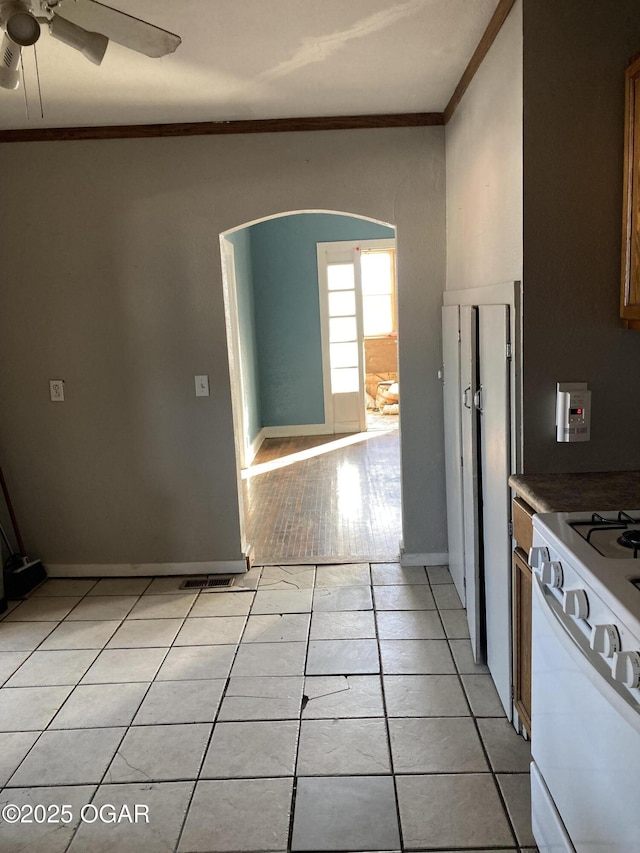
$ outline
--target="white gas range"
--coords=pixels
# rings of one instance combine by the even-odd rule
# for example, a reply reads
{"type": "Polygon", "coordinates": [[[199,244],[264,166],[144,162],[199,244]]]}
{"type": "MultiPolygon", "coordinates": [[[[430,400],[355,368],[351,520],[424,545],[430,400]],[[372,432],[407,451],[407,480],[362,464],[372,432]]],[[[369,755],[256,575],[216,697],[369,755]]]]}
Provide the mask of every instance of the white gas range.
{"type": "Polygon", "coordinates": [[[636,817],[640,777],[640,509],[615,512],[537,514],[533,518],[534,536],[529,561],[533,568],[532,665],[532,819],[535,838],[541,853],[625,853],[640,852],[640,834],[636,817]]]}

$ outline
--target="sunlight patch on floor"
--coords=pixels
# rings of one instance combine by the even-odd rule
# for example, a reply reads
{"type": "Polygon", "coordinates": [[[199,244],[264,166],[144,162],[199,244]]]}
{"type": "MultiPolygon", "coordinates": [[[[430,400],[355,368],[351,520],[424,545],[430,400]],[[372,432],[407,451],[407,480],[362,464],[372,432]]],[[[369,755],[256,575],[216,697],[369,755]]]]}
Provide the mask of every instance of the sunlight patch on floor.
{"type": "Polygon", "coordinates": [[[258,475],[274,471],[288,466],[303,461],[377,437],[394,431],[394,427],[388,430],[377,429],[374,433],[365,432],[358,433],[338,439],[270,461],[258,464],[242,470],[241,474],[242,479],[246,480],[258,475]]]}

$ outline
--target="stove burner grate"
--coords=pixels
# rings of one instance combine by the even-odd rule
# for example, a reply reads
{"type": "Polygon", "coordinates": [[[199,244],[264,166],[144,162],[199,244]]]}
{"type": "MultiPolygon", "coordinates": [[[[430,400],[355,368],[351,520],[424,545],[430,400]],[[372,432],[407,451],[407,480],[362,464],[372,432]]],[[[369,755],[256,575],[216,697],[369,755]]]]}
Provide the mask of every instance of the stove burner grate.
{"type": "Polygon", "coordinates": [[[619,511],[615,519],[609,519],[604,517],[598,513],[592,513],[592,524],[602,524],[607,526],[614,525],[621,525],[626,528],[630,524],[640,524],[640,520],[633,518],[623,511],[619,511]]]}
{"type": "Polygon", "coordinates": [[[603,555],[608,556],[607,552],[602,550],[600,535],[610,531],[621,531],[621,536],[615,536],[611,541],[622,548],[631,550],[633,559],[640,559],[640,519],[632,517],[624,511],[619,511],[612,517],[605,517],[598,513],[592,513],[590,521],[575,521],[571,526],[579,532],[588,543],[603,555]]]}
{"type": "Polygon", "coordinates": [[[638,551],[640,548],[640,529],[635,528],[625,530],[617,540],[619,544],[627,548],[633,549],[635,559],[638,555],[638,551]]]}

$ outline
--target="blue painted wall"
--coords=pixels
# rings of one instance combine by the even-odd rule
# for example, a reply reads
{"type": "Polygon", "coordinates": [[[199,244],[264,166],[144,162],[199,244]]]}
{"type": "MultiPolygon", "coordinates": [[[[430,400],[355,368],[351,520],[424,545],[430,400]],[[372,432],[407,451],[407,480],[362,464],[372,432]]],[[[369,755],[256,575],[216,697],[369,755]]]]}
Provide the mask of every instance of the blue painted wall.
{"type": "Polygon", "coordinates": [[[324,423],[324,412],[321,339],[316,243],[325,242],[394,238],[394,229],[350,216],[311,213],[291,215],[261,222],[249,228],[255,321],[255,336],[261,421],[263,426],[276,426],[324,423]]]}
{"type": "Polygon", "coordinates": [[[245,417],[245,426],[250,441],[254,441],[262,426],[258,379],[258,358],[256,350],[256,341],[253,274],[252,269],[250,228],[246,228],[228,235],[229,242],[233,243],[236,278],[236,289],[240,343],[243,377],[243,401],[245,417]]]}

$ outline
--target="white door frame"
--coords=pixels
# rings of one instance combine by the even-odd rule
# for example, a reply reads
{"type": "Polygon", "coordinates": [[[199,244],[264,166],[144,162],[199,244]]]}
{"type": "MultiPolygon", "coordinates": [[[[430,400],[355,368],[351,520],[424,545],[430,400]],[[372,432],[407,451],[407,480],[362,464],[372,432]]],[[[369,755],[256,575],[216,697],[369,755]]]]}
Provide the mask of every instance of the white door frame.
{"type": "Polygon", "coordinates": [[[358,315],[358,331],[361,360],[360,394],[361,398],[361,430],[366,427],[365,371],[364,350],[364,335],[362,325],[362,303],[361,276],[359,260],[361,250],[397,249],[396,237],[355,241],[338,241],[317,243],[317,254],[321,332],[325,424],[330,432],[334,431],[334,407],[331,389],[328,287],[327,267],[330,262],[354,262],[356,299],[358,315]]]}
{"type": "Polygon", "coordinates": [[[463,605],[467,605],[465,585],[464,522],[463,497],[462,440],[460,356],[461,344],[460,321],[460,305],[442,307],[444,429],[447,439],[445,446],[446,498],[449,570],[463,605]]]}
{"type": "Polygon", "coordinates": [[[241,468],[246,468],[249,451],[243,396],[244,382],[240,341],[235,262],[235,251],[233,243],[222,235],[220,239],[222,266],[223,292],[226,311],[225,315],[227,331],[229,365],[232,405],[232,410],[237,457],[241,468]]]}
{"type": "Polygon", "coordinates": [[[246,538],[241,469],[246,466],[249,452],[247,432],[244,411],[242,363],[240,341],[235,269],[235,261],[234,244],[220,234],[220,243],[222,266],[223,296],[225,307],[225,323],[226,327],[234,439],[236,452],[237,493],[238,497],[241,544],[244,553],[248,553],[248,545],[246,538]]]}

